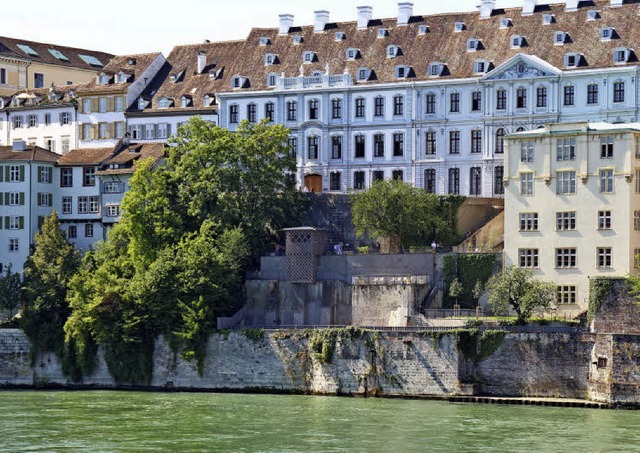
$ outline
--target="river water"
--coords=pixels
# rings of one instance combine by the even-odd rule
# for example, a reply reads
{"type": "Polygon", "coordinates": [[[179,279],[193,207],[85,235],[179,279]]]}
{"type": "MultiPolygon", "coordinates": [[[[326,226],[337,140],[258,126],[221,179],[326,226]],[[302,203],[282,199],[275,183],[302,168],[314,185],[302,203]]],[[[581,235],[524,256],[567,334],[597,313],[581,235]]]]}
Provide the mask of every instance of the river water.
{"type": "Polygon", "coordinates": [[[456,404],[435,401],[322,397],[191,393],[160,393],[97,391],[5,391],[0,393],[0,451],[20,452],[35,451],[90,451],[113,452],[157,451],[317,452],[322,451],[402,452],[448,451],[599,452],[640,451],[640,411],[624,411],[566,408],[456,404]]]}

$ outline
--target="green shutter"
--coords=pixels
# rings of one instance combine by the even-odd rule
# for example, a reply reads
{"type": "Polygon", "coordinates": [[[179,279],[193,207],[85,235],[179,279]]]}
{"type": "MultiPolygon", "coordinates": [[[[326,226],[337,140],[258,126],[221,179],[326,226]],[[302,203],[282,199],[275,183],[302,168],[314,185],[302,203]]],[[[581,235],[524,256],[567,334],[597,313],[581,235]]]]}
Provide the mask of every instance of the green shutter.
{"type": "Polygon", "coordinates": [[[0,206],[4,205],[4,194],[0,192],[0,206]]]}
{"type": "Polygon", "coordinates": [[[19,216],[19,229],[24,229],[24,216],[19,216]]]}
{"type": "Polygon", "coordinates": [[[4,180],[4,172],[3,170],[4,166],[0,166],[0,182],[3,182],[4,180]]]}
{"type": "Polygon", "coordinates": [[[23,206],[24,204],[25,206],[25,194],[24,192],[20,192],[19,197],[19,205],[23,206]]]}
{"type": "Polygon", "coordinates": [[[21,165],[20,168],[20,182],[24,182],[25,180],[25,170],[24,165],[21,165]]]}
{"type": "Polygon", "coordinates": [[[5,205],[9,205],[10,199],[10,193],[8,192],[7,191],[4,195],[5,205]]]}
{"type": "Polygon", "coordinates": [[[38,192],[37,195],[37,206],[41,206],[41,193],[38,192]]]}
{"type": "Polygon", "coordinates": [[[37,179],[38,183],[41,183],[42,181],[42,176],[43,168],[42,166],[38,166],[37,169],[38,174],[37,179]]]}
{"type": "Polygon", "coordinates": [[[48,199],[48,206],[51,207],[52,205],[52,195],[50,192],[47,197],[48,199]]]}
{"type": "Polygon", "coordinates": [[[10,180],[10,166],[6,165],[8,166],[3,167],[5,168],[5,179],[8,183],[10,180]]]}
{"type": "Polygon", "coordinates": [[[44,222],[44,217],[42,216],[38,216],[38,227],[40,230],[44,222]]]}
{"type": "Polygon", "coordinates": [[[5,229],[9,229],[10,228],[9,223],[10,219],[9,216],[5,216],[4,221],[5,219],[5,229]]]}

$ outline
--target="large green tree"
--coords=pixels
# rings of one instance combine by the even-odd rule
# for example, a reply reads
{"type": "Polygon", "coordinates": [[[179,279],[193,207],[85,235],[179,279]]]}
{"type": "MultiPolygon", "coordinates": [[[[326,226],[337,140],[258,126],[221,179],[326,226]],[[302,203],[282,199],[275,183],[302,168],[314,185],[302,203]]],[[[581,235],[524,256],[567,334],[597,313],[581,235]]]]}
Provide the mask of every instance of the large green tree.
{"type": "Polygon", "coordinates": [[[368,190],[352,193],[352,218],[358,237],[368,234],[371,238],[388,237],[400,244],[401,249],[406,249],[412,246],[427,246],[433,241],[446,246],[451,245],[458,239],[456,220],[457,210],[463,199],[462,197],[438,196],[414,187],[410,184],[397,180],[375,181],[368,190]]]}
{"type": "Polygon", "coordinates": [[[4,275],[0,274],[0,310],[5,310],[7,313],[9,318],[13,317],[14,310],[19,306],[21,298],[21,277],[19,273],[13,273],[10,264],[5,271],[4,275]]]}

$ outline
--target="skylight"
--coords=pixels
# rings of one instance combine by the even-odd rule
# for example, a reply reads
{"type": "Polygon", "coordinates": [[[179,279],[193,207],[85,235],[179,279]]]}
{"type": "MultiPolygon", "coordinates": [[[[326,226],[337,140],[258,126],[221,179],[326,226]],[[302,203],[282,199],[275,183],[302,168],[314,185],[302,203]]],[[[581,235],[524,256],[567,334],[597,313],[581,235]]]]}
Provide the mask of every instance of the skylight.
{"type": "Polygon", "coordinates": [[[104,66],[102,62],[96,58],[97,57],[87,55],[79,54],[79,57],[86,63],[92,66],[102,67],[104,66]]]}
{"type": "Polygon", "coordinates": [[[33,49],[29,46],[25,44],[17,44],[17,47],[27,54],[33,56],[39,56],[39,54],[33,49]]]}
{"type": "Polygon", "coordinates": [[[63,53],[57,50],[53,49],[49,49],[48,51],[56,58],[59,60],[68,62],[69,60],[63,53]]]}

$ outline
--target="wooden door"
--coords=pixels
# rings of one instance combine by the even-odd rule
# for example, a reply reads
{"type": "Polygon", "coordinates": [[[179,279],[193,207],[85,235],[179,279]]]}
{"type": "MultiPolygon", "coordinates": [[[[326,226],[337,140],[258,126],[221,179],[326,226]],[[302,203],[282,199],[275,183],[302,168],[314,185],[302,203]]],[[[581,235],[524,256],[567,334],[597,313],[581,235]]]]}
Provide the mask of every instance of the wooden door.
{"type": "Polygon", "coordinates": [[[305,176],[305,186],[306,190],[310,192],[321,193],[322,191],[322,176],[315,174],[310,174],[305,176]]]}

